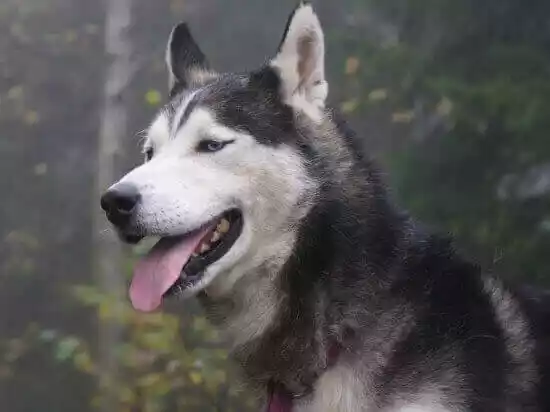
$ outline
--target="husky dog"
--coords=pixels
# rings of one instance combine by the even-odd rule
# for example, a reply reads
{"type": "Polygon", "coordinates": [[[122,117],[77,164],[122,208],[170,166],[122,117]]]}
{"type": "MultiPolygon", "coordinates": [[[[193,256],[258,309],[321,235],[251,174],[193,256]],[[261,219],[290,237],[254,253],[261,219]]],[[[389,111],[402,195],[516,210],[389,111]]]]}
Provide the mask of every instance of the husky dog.
{"type": "Polygon", "coordinates": [[[135,243],[150,235],[161,239],[136,266],[129,294],[135,309],[152,312],[169,296],[198,296],[213,322],[222,329],[232,346],[232,353],[252,388],[267,391],[268,411],[321,412],[550,411],[550,386],[549,359],[550,313],[542,310],[550,298],[514,290],[457,254],[449,241],[426,232],[391,203],[379,173],[363,151],[363,143],[326,105],[328,90],[324,67],[324,35],[312,5],[302,2],[291,15],[276,55],[260,68],[247,73],[221,74],[212,70],[184,23],[176,26],[170,37],[166,55],[170,78],[170,99],[150,125],[144,147],[145,163],[133,169],[103,195],[101,205],[124,241],[135,243]]]}

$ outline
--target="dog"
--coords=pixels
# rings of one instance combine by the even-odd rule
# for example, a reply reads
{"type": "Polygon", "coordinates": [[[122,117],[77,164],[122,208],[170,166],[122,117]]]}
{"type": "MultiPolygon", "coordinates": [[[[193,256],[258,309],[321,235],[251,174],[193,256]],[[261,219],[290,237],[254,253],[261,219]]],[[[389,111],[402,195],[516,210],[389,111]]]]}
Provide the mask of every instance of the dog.
{"type": "Polygon", "coordinates": [[[212,70],[185,23],[177,25],[170,35],[166,55],[170,88],[169,99],[150,124],[143,150],[146,160],[109,188],[100,200],[106,215],[124,241],[135,244],[147,236],[161,238],[136,265],[129,293],[133,306],[140,311],[155,311],[167,297],[198,297],[212,322],[224,333],[231,345],[231,353],[252,389],[265,392],[269,412],[353,412],[550,411],[549,353],[550,319],[548,295],[515,288],[458,254],[449,239],[429,232],[395,205],[374,162],[367,155],[362,141],[327,103],[329,90],[324,67],[325,55],[324,34],[317,14],[310,3],[300,3],[291,15],[276,54],[258,69],[243,73],[219,73],[212,70]]]}

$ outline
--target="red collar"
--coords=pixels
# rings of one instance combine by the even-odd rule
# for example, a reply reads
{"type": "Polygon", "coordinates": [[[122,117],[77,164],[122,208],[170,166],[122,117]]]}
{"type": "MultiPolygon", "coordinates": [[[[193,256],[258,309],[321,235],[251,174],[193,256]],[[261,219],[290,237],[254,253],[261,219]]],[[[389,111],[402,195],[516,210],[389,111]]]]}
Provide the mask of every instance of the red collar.
{"type": "MultiPolygon", "coordinates": [[[[268,403],[266,412],[292,412],[293,400],[293,396],[284,387],[284,386],[271,383],[268,388],[268,403]]],[[[329,348],[327,352],[327,368],[333,366],[336,362],[341,351],[341,345],[334,343],[329,348]]]]}

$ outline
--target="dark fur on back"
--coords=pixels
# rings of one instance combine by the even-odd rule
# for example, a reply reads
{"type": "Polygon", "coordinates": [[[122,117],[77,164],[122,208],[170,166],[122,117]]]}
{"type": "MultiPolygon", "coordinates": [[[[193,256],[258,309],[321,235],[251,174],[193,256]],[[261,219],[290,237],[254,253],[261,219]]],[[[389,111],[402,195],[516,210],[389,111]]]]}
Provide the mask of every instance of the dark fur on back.
{"type": "MultiPolygon", "coordinates": [[[[351,364],[374,390],[366,396],[382,408],[395,402],[396,397],[413,400],[426,387],[436,387],[441,395],[441,404],[451,409],[474,411],[545,411],[550,409],[550,400],[544,389],[548,387],[548,356],[544,348],[550,334],[542,322],[549,317],[540,313],[532,299],[517,297],[522,311],[514,321],[523,323],[536,349],[525,358],[533,361],[524,368],[533,368],[531,381],[517,383],[513,375],[524,367],[515,363],[503,327],[515,327],[498,322],[498,311],[486,290],[480,268],[459,256],[449,240],[426,232],[391,203],[377,169],[365,156],[359,140],[340,119],[336,122],[341,142],[349,151],[354,161],[344,181],[331,181],[328,174],[320,175],[327,153],[315,153],[310,172],[324,179],[318,202],[301,224],[295,250],[279,275],[277,282],[283,297],[276,323],[260,338],[235,349],[234,356],[244,368],[247,377],[262,387],[273,381],[280,383],[296,396],[308,394],[328,365],[327,352],[332,344],[341,348],[339,361],[351,364]]],[[[217,303],[203,295],[202,300],[210,310],[215,309],[217,303]]]]}

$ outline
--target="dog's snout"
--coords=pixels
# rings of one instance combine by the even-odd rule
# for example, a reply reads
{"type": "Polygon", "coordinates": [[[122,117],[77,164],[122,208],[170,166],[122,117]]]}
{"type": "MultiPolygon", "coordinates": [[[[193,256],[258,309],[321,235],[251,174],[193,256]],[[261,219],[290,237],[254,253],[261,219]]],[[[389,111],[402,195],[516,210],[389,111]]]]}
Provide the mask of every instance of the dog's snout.
{"type": "Polygon", "coordinates": [[[124,225],[130,218],[141,198],[138,188],[136,186],[129,183],[119,183],[110,188],[101,198],[101,207],[106,213],[109,220],[114,224],[118,226],[124,225]]]}

